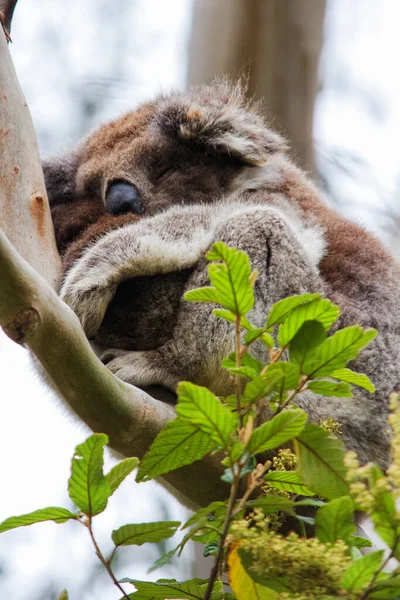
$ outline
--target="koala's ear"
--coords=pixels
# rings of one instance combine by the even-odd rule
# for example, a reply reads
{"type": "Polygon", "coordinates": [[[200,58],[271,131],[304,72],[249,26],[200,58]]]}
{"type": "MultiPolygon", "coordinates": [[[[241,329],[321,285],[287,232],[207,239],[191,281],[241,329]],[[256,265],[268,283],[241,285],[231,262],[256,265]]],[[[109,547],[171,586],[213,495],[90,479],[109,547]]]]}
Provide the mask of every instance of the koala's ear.
{"type": "Polygon", "coordinates": [[[44,174],[45,184],[49,200],[50,206],[70,202],[76,199],[76,177],[78,165],[78,155],[74,153],[70,153],[65,155],[59,156],[46,160],[41,161],[44,174]]]}
{"type": "Polygon", "coordinates": [[[202,86],[186,93],[172,95],[161,102],[157,120],[158,124],[168,133],[187,143],[200,144],[215,152],[232,156],[244,163],[250,165],[259,166],[266,163],[269,155],[286,151],[287,147],[285,140],[277,133],[269,129],[258,112],[258,107],[247,100],[241,85],[233,85],[223,82],[212,86],[202,86]]]}

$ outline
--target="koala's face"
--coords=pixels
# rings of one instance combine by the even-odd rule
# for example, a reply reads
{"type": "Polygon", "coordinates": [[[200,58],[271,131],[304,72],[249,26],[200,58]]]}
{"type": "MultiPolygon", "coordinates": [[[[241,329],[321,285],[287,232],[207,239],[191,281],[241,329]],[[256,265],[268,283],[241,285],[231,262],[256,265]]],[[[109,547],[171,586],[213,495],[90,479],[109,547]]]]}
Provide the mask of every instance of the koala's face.
{"type": "Polygon", "coordinates": [[[256,109],[248,103],[239,87],[222,83],[215,86],[206,86],[187,92],[162,96],[113,122],[102,126],[90,136],[71,154],[58,160],[44,163],[45,176],[55,227],[56,238],[61,254],[68,254],[67,267],[79,251],[76,240],[81,238],[80,247],[102,232],[120,226],[144,216],[152,215],[173,204],[203,203],[214,202],[230,190],[237,176],[246,168],[256,168],[265,163],[270,155],[285,150],[284,144],[280,136],[266,128],[256,109]],[[75,242],[72,251],[70,242],[75,242]]]}

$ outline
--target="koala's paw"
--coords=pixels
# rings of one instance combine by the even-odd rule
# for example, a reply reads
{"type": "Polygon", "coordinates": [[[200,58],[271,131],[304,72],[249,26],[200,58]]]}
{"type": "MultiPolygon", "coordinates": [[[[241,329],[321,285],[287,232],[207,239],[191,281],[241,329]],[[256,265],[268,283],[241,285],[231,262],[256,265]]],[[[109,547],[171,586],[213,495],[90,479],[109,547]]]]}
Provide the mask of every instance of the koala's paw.
{"type": "Polygon", "coordinates": [[[177,382],[173,381],[166,367],[163,368],[163,362],[161,354],[157,351],[127,351],[110,348],[106,350],[100,355],[100,359],[112,373],[122,380],[133,385],[141,387],[146,387],[152,385],[160,385],[171,389],[175,389],[177,382]]]}
{"type": "Polygon", "coordinates": [[[114,282],[101,281],[95,282],[92,278],[83,276],[79,279],[79,273],[77,276],[72,272],[67,278],[61,289],[60,294],[61,299],[74,311],[79,318],[86,335],[90,339],[94,338],[101,324],[108,306],[114,296],[117,286],[114,282]]]}

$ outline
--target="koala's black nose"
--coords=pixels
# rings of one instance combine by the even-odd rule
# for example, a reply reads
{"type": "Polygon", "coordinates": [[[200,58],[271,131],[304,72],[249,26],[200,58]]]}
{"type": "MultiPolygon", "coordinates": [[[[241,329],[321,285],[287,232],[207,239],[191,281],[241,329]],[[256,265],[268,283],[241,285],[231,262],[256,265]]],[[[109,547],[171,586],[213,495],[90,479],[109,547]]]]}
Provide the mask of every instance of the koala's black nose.
{"type": "Polygon", "coordinates": [[[106,197],[105,207],[107,212],[114,215],[124,214],[130,212],[140,214],[144,211],[138,190],[135,186],[125,181],[114,181],[109,186],[106,197]]]}

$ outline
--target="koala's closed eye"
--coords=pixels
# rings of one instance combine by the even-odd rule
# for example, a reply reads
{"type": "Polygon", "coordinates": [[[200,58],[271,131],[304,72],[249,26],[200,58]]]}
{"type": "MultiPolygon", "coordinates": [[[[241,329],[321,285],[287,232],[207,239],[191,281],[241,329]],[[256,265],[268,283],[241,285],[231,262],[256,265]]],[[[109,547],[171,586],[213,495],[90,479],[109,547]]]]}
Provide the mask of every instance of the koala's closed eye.
{"type": "Polygon", "coordinates": [[[140,214],[144,212],[144,210],[138,190],[135,186],[125,181],[119,180],[110,183],[107,191],[105,204],[106,210],[109,214],[116,215],[129,213],[140,214]]]}

